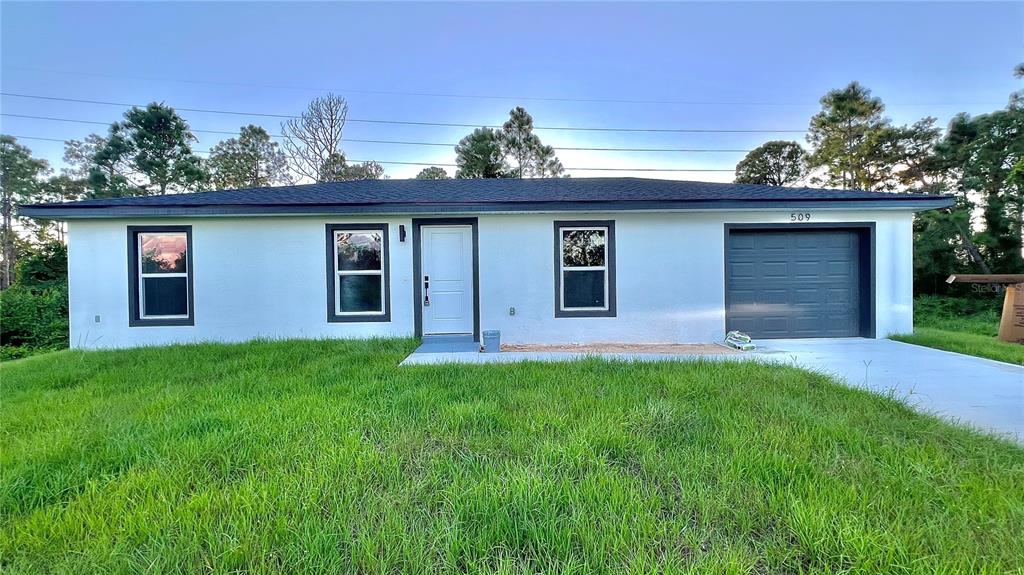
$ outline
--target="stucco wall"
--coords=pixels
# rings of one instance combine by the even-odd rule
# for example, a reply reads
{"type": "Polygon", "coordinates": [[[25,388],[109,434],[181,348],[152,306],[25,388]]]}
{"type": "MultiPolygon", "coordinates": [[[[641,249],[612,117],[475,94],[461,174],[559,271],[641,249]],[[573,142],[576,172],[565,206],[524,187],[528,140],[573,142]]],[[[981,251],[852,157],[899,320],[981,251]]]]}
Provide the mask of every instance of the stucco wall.
{"type": "MultiPolygon", "coordinates": [[[[725,223],[789,223],[789,211],[752,213],[586,214],[571,217],[544,215],[491,216],[480,219],[482,329],[501,329],[504,342],[589,342],[612,341],[653,342],[703,342],[720,340],[724,333],[724,269],[725,223]],[[612,318],[554,318],[553,219],[612,219],[616,220],[617,316],[612,318]],[[509,308],[515,306],[517,314],[509,316],[509,308]]],[[[912,330],[912,261],[911,214],[891,212],[858,213],[813,212],[815,222],[876,222],[876,332],[879,337],[912,330]]]]}
{"type": "MultiPolygon", "coordinates": [[[[72,347],[121,347],[195,341],[240,341],[254,338],[408,336],[414,333],[413,311],[411,217],[362,216],[358,217],[296,217],[99,220],[72,221],[69,226],[71,339],[72,347]],[[188,224],[192,226],[196,325],[185,327],[128,327],[127,225],[188,224]],[[327,323],[326,319],[325,223],[389,223],[391,275],[391,323],[327,323]],[[406,242],[398,242],[398,224],[404,224],[409,232],[406,242]]],[[[724,328],[724,223],[788,223],[790,211],[780,212],[626,213],[479,215],[481,329],[500,329],[506,342],[701,342],[721,339],[724,328]],[[615,219],[618,317],[610,318],[554,318],[553,223],[557,219],[615,219]]],[[[817,222],[876,221],[876,328],[879,337],[912,329],[912,279],[911,216],[910,212],[816,212],[812,216],[817,222]]]]}
{"type": "Polygon", "coordinates": [[[371,221],[389,223],[392,321],[387,323],[327,323],[326,304],[325,223],[368,223],[369,219],[333,218],[218,218],[72,221],[69,225],[69,272],[71,345],[75,347],[118,347],[196,341],[242,341],[259,337],[274,338],[366,337],[413,334],[411,293],[412,253],[410,241],[398,242],[398,224],[409,220],[377,217],[371,221]],[[178,327],[128,327],[127,225],[155,225],[192,225],[195,325],[178,327]]]}

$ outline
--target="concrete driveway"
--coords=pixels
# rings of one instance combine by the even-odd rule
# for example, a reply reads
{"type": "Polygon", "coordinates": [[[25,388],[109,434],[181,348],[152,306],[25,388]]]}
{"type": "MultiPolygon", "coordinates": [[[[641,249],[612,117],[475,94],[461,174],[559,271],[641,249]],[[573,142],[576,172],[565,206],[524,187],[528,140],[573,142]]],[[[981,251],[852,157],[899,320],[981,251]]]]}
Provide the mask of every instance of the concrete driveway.
{"type": "Polygon", "coordinates": [[[850,339],[805,339],[763,340],[759,342],[762,357],[776,359],[841,377],[852,385],[882,392],[894,390],[897,396],[905,397],[917,408],[1011,438],[1024,444],[1024,367],[965,355],[888,340],[850,339]]]}

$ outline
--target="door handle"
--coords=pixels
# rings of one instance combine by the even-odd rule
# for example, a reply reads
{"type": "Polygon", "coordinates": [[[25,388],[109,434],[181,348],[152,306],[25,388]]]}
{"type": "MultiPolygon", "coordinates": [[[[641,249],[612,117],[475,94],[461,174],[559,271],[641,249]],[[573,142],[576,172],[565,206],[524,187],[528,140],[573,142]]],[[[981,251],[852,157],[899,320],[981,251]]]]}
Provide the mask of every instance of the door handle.
{"type": "Polygon", "coordinates": [[[424,300],[423,304],[425,308],[430,306],[429,293],[429,276],[424,274],[424,300]]]}

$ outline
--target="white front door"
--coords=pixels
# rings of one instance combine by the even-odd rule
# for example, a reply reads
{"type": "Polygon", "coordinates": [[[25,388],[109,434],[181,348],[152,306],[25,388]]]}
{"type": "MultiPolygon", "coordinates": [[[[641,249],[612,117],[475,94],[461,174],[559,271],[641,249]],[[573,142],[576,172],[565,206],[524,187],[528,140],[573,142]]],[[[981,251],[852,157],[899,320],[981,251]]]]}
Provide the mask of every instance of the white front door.
{"type": "Polygon", "coordinates": [[[422,298],[419,303],[422,307],[422,326],[424,335],[439,334],[472,334],[474,329],[473,241],[471,225],[439,226],[423,225],[421,229],[421,278],[422,298]]]}

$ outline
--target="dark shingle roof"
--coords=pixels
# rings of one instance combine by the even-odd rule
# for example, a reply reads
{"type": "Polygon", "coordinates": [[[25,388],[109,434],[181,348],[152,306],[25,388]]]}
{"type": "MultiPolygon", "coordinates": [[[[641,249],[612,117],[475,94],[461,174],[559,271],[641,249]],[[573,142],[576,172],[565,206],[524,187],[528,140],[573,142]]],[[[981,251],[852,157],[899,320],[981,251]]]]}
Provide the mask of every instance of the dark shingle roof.
{"type": "Polygon", "coordinates": [[[618,209],[679,209],[709,207],[755,207],[767,205],[841,203],[864,204],[882,202],[891,207],[923,208],[942,207],[952,203],[946,196],[809,188],[795,188],[742,184],[632,178],[559,178],[555,179],[510,179],[372,180],[337,182],[112,199],[100,199],[54,204],[37,204],[20,208],[23,215],[45,217],[108,217],[118,215],[154,215],[222,213],[400,212],[527,210],[556,209],[561,210],[613,208],[618,209]]]}

